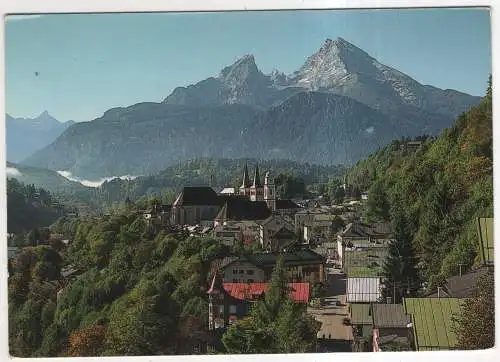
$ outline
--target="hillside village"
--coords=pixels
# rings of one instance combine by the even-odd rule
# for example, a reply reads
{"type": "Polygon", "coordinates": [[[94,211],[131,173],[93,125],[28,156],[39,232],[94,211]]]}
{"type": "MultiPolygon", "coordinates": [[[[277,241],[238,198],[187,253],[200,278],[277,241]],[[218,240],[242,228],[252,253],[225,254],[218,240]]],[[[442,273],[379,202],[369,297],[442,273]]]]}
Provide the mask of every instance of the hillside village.
{"type": "MultiPolygon", "coordinates": [[[[262,182],[257,164],[250,179],[247,163],[242,170],[242,182],[239,188],[226,187],[218,193],[211,187],[184,187],[172,205],[153,204],[151,209],[137,212],[151,227],[171,233],[214,239],[231,248],[240,245],[247,251],[234,253],[211,262],[206,282],[208,299],[208,325],[201,328],[213,339],[201,338],[192,343],[192,353],[206,353],[215,342],[213,338],[247,315],[255,301],[262,299],[268,289],[274,267],[280,257],[287,274],[291,299],[305,308],[321,325],[317,335],[316,351],[353,351],[358,352],[396,350],[443,350],[456,348],[456,337],[450,327],[452,315],[460,312],[460,304],[473,296],[478,279],[481,275],[491,272],[493,263],[493,219],[478,219],[478,239],[483,251],[481,266],[469,272],[449,278],[443,286],[433,290],[426,290],[424,285],[416,286],[422,296],[396,299],[396,295],[383,298],[384,278],[383,268],[394,233],[390,222],[367,222],[363,216],[369,194],[365,192],[355,198],[349,198],[349,185],[344,181],[342,188],[347,191],[345,201],[339,205],[325,202],[321,196],[308,200],[287,200],[278,197],[270,172],[266,172],[262,182]]],[[[68,265],[60,271],[65,280],[73,280],[80,273],[75,265],[68,265]]],[[[9,248],[9,258],[14,258],[20,250],[9,248]]],[[[59,288],[58,296],[62,293],[64,282],[59,288]]]]}
{"type": "Polygon", "coordinates": [[[7,242],[8,354],[19,358],[62,357],[273,354],[359,352],[430,351],[491,349],[495,346],[493,133],[490,8],[450,10],[440,8],[436,17],[431,9],[388,9],[370,12],[371,24],[364,12],[319,11],[265,12],[142,13],[116,17],[112,14],[66,14],[7,17],[7,36],[8,50],[7,145],[7,242]],[[45,44],[34,59],[28,51],[45,44]],[[486,94],[481,88],[489,73],[486,94]],[[305,25],[295,32],[298,18],[305,25]],[[349,41],[332,33],[351,35],[349,41]],[[78,20],[58,21],[67,16],[78,20]]]}

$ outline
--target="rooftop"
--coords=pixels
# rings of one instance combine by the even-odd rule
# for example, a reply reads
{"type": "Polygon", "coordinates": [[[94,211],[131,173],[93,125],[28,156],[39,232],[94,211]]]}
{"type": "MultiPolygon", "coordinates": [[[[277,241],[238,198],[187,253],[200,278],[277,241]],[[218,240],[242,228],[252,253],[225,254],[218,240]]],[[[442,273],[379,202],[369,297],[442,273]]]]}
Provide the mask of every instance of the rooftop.
{"type": "Polygon", "coordinates": [[[370,313],[371,306],[370,304],[352,303],[350,306],[351,320],[351,324],[356,325],[372,325],[373,322],[371,312],[370,313]]]}
{"type": "Polygon", "coordinates": [[[208,205],[220,205],[221,201],[216,192],[210,187],[184,187],[182,191],[177,198],[173,205],[174,206],[208,205]]]}
{"type": "Polygon", "coordinates": [[[411,320],[410,316],[406,313],[404,308],[402,304],[372,304],[373,324],[374,328],[407,328],[411,320]]]}
{"type": "Polygon", "coordinates": [[[347,282],[347,303],[366,303],[377,302],[381,296],[381,283],[380,278],[372,277],[354,278],[348,277],[347,282]]]}
{"type": "Polygon", "coordinates": [[[403,302],[405,310],[407,313],[412,315],[412,321],[415,340],[415,344],[417,351],[441,350],[448,349],[454,349],[457,343],[457,337],[452,328],[452,315],[458,313],[461,307],[460,304],[463,299],[453,298],[405,298],[403,302]]]}
{"type": "Polygon", "coordinates": [[[232,220],[236,221],[243,220],[264,220],[269,217],[271,213],[265,201],[251,201],[245,197],[232,197],[227,199],[224,205],[216,216],[216,220],[232,220]]]}
{"type": "Polygon", "coordinates": [[[324,260],[322,256],[309,249],[304,249],[292,252],[285,252],[281,253],[277,252],[271,253],[261,253],[253,254],[249,259],[257,265],[263,267],[274,266],[281,255],[283,257],[283,261],[285,266],[301,265],[310,264],[318,264],[323,263],[324,260]]]}
{"type": "MultiPolygon", "coordinates": [[[[269,283],[223,283],[223,287],[226,292],[234,298],[241,300],[254,300],[263,296],[269,287],[269,283]]],[[[309,283],[291,283],[287,285],[290,289],[290,296],[293,301],[307,304],[309,300],[309,283]]]]}
{"type": "Polygon", "coordinates": [[[383,275],[382,268],[389,249],[378,247],[376,248],[364,248],[360,250],[345,250],[343,257],[343,268],[348,277],[354,278],[355,277],[379,277],[383,275]]]}

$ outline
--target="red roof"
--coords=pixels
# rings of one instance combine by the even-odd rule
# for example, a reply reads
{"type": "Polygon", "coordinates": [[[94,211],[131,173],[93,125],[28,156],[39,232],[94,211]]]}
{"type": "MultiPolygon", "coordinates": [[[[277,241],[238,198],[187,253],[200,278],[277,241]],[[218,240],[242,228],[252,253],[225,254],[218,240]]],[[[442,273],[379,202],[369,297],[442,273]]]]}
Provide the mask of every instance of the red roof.
{"type": "MultiPolygon", "coordinates": [[[[223,286],[226,292],[234,298],[242,300],[253,300],[258,298],[263,295],[268,288],[269,284],[267,283],[223,283],[223,286]]],[[[287,285],[291,288],[290,295],[291,299],[296,302],[303,303],[308,303],[309,299],[309,283],[291,283],[287,285]]]]}

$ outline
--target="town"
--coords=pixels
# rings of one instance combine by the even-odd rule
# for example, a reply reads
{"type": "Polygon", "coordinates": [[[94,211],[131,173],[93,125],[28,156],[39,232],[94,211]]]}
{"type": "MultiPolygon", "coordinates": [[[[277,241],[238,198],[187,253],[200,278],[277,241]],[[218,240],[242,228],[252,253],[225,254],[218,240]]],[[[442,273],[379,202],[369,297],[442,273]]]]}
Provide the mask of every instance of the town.
{"type": "MultiPolygon", "coordinates": [[[[154,202],[149,210],[136,210],[136,215],[143,219],[158,232],[162,230],[172,234],[211,239],[231,248],[232,253],[211,261],[206,281],[208,301],[208,325],[200,327],[205,337],[191,342],[191,353],[207,353],[213,346],[215,337],[226,331],[228,327],[247,317],[254,303],[265,296],[276,264],[281,258],[286,274],[290,299],[301,306],[320,323],[315,352],[421,351],[456,349],[457,338],[451,326],[453,315],[459,312],[461,303],[475,294],[479,277],[493,271],[493,218],[481,218],[477,220],[478,239],[482,252],[480,265],[467,272],[448,278],[444,284],[434,289],[428,289],[424,284],[414,285],[388,281],[383,269],[389,254],[394,232],[391,222],[367,222],[364,217],[369,195],[368,191],[349,198],[351,188],[346,178],[341,186],[347,196],[342,204],[337,205],[320,195],[308,200],[279,199],[270,171],[266,171],[262,181],[257,163],[251,178],[247,163],[242,168],[242,181],[239,187],[226,187],[218,192],[209,186],[184,187],[172,205],[164,205],[154,202]],[[407,296],[411,289],[418,292],[418,296],[407,296]]],[[[57,282],[58,300],[65,285],[78,277],[79,269],[70,263],[60,271],[65,282],[57,282]]],[[[62,240],[62,235],[48,234],[37,243],[41,245],[59,238],[65,248],[72,240],[62,240]]],[[[21,250],[16,247],[9,247],[9,259],[14,259],[21,250]]]]}

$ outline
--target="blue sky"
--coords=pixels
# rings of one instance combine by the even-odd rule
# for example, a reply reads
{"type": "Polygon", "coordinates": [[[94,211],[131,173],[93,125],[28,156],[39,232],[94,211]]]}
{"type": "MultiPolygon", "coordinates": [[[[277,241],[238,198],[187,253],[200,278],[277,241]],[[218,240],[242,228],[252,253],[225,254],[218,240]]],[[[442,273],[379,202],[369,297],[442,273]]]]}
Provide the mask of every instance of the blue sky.
{"type": "Polygon", "coordinates": [[[109,108],[129,105],[144,101],[161,101],[177,86],[184,86],[218,74],[221,68],[232,63],[244,54],[253,54],[260,69],[266,74],[275,68],[289,74],[300,67],[308,56],[317,51],[326,38],[341,37],[363,49],[383,63],[404,72],[423,84],[454,89],[475,95],[483,95],[491,69],[491,45],[489,11],[479,9],[440,9],[408,10],[378,10],[200,13],[48,15],[32,19],[6,20],[6,111],[14,117],[33,117],[46,110],[60,120],[88,121],[98,117],[109,108]]]}

